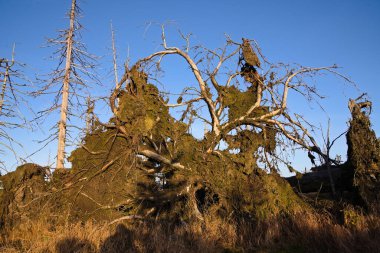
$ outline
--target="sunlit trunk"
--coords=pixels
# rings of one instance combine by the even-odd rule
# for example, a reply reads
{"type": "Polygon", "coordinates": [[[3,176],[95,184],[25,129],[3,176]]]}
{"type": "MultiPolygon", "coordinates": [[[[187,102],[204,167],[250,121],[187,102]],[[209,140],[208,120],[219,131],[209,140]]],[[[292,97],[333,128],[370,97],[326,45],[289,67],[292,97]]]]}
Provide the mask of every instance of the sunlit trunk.
{"type": "Polygon", "coordinates": [[[67,120],[68,104],[69,90],[72,59],[72,55],[73,39],[74,30],[75,12],[76,0],[72,0],[72,4],[70,14],[70,26],[67,37],[67,47],[66,56],[65,73],[63,82],[62,97],[61,111],[60,116],[59,126],[58,145],[57,159],[56,168],[59,169],[63,169],[64,167],[66,136],[67,120]]]}

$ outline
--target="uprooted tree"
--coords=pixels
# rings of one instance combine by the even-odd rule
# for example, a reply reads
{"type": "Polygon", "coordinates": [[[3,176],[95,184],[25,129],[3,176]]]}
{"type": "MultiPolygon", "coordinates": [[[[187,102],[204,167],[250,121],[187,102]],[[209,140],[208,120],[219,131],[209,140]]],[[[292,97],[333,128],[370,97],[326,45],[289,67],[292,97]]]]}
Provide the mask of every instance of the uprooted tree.
{"type": "MultiPolygon", "coordinates": [[[[256,42],[245,39],[240,44],[228,38],[225,48],[210,50],[200,46],[190,49],[188,37],[184,37],[187,43],[184,49],[167,46],[166,37],[162,33],[163,49],[140,60],[132,67],[126,70],[109,100],[113,116],[108,123],[95,122],[92,130],[87,133],[81,146],[72,153],[69,159],[72,163],[72,168],[69,172],[56,174],[53,181],[45,192],[34,192],[29,201],[14,204],[12,208],[17,210],[50,206],[56,211],[61,209],[68,219],[93,218],[98,220],[149,219],[165,219],[187,221],[194,219],[204,220],[205,214],[217,215],[224,218],[245,218],[264,219],[283,214],[291,214],[308,210],[308,205],[297,196],[289,184],[277,174],[279,160],[285,162],[280,152],[289,145],[296,145],[321,156],[332,163],[338,163],[327,156],[318,145],[305,118],[298,114],[289,112],[287,101],[290,92],[294,92],[308,98],[319,98],[316,89],[306,83],[307,78],[323,71],[342,77],[336,70],[337,66],[315,68],[269,63],[263,56],[256,42]],[[155,66],[160,70],[160,65],[167,55],[179,56],[188,65],[198,85],[185,88],[175,104],[170,104],[155,86],[149,82],[150,78],[148,70],[155,66]],[[195,120],[201,120],[210,126],[203,139],[197,139],[188,131],[195,120]],[[182,116],[177,119],[170,114],[169,108],[183,106],[182,116]],[[234,72],[229,71],[231,64],[239,69],[234,72]],[[199,108],[205,105],[206,109],[203,113],[199,108]]],[[[33,167],[39,179],[43,170],[33,167]]]]}
{"type": "MultiPolygon", "coordinates": [[[[213,203],[212,207],[228,215],[234,212],[247,213],[256,212],[261,215],[275,214],[294,207],[299,209],[299,204],[290,187],[275,174],[269,175],[256,165],[258,159],[275,173],[273,159],[277,158],[276,150],[277,140],[284,138],[320,155],[325,156],[306,127],[301,124],[302,117],[298,115],[291,116],[287,109],[287,100],[290,90],[311,96],[316,93],[314,89],[303,82],[303,75],[315,74],[320,71],[328,71],[335,74],[335,66],[319,68],[305,68],[293,69],[289,66],[268,64],[262,56],[267,69],[260,75],[258,69],[261,65],[259,59],[260,49],[254,41],[255,49],[251,47],[251,41],[244,39],[242,44],[228,40],[224,48],[214,51],[201,47],[195,47],[198,59],[193,59],[188,44],[186,48],[168,47],[163,33],[163,50],[140,60],[130,69],[126,69],[118,86],[125,89],[116,89],[110,97],[111,108],[114,115],[109,124],[101,124],[84,140],[84,146],[72,153],[73,172],[82,170],[92,171],[96,168],[103,168],[96,173],[110,172],[113,167],[128,171],[133,188],[128,191],[129,204],[124,207],[132,213],[142,216],[151,215],[165,215],[164,209],[178,214],[183,208],[172,208],[178,205],[189,205],[197,217],[201,217],[200,210],[213,203]],[[180,57],[188,64],[198,85],[186,88],[180,96],[177,104],[168,104],[160,94],[156,87],[148,83],[148,74],[145,70],[160,64],[166,55],[175,55],[180,57]],[[209,124],[211,129],[202,140],[197,140],[187,132],[191,124],[197,118],[209,124]],[[240,70],[232,73],[219,74],[224,64],[239,61],[240,70]],[[181,119],[177,120],[170,115],[169,107],[185,106],[181,119]],[[197,105],[204,103],[207,108],[207,113],[202,115],[195,109],[197,105]],[[200,69],[198,62],[208,59],[210,68],[200,69]],[[260,210],[259,206],[263,199],[267,199],[260,210]],[[223,148],[219,147],[222,140],[226,143],[223,148]],[[274,193],[268,189],[278,189],[274,193]],[[242,83],[246,83],[248,87],[244,88],[242,83]]],[[[75,180],[81,180],[82,174],[75,180]]],[[[121,178],[118,174],[112,178],[121,178]]]]}

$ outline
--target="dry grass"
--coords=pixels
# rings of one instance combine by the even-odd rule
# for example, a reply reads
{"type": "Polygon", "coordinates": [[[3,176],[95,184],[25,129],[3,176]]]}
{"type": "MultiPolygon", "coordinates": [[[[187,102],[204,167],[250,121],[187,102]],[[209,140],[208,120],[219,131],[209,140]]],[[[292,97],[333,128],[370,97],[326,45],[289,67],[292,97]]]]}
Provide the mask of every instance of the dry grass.
{"type": "Polygon", "coordinates": [[[204,223],[195,222],[191,224],[171,225],[166,222],[137,222],[128,224],[108,225],[101,225],[90,222],[85,223],[54,227],[45,222],[25,222],[9,233],[8,237],[3,239],[1,252],[55,252],[59,253],[82,252],[97,252],[101,253],[122,252],[348,252],[380,252],[380,218],[375,216],[360,217],[360,221],[346,226],[334,224],[330,219],[308,214],[289,218],[279,218],[264,222],[256,223],[244,221],[236,222],[230,222],[207,217],[204,223]]]}

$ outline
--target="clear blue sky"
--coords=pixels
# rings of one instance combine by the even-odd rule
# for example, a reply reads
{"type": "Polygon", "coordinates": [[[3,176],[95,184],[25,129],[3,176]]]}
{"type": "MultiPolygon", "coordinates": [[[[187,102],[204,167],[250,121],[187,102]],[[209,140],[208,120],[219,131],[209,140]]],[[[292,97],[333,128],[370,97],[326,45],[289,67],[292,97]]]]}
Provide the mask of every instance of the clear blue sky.
{"type": "MultiPolygon", "coordinates": [[[[128,47],[132,62],[156,50],[160,43],[160,30],[156,24],[170,22],[168,29],[168,42],[175,45],[178,41],[177,28],[186,33],[193,33],[192,44],[202,44],[210,48],[216,48],[223,45],[225,32],[238,41],[241,37],[254,38],[259,42],[265,55],[273,62],[297,63],[307,66],[323,66],[337,64],[342,67],[341,72],[349,76],[357,83],[359,90],[353,88],[334,78],[322,77],[317,84],[326,99],[322,101],[327,113],[317,114],[315,106],[305,107],[296,101],[291,104],[295,109],[305,113],[314,121],[325,124],[330,116],[332,125],[332,137],[345,130],[349,117],[347,102],[350,97],[356,97],[362,92],[367,92],[374,104],[372,117],[374,130],[380,133],[380,96],[378,79],[380,67],[380,0],[345,1],[331,0],[310,1],[312,0],[232,1],[223,0],[215,1],[166,1],[78,0],[84,14],[81,21],[84,26],[83,39],[91,53],[102,56],[100,74],[104,82],[103,93],[110,91],[113,85],[111,70],[110,32],[109,25],[112,20],[116,35],[120,63],[125,59],[128,47]]],[[[16,42],[16,59],[27,64],[25,74],[33,78],[35,73],[46,73],[56,67],[56,62],[47,60],[52,50],[42,48],[46,38],[56,36],[57,30],[68,27],[68,20],[64,18],[70,6],[70,0],[0,0],[0,8],[2,15],[2,25],[0,40],[0,57],[10,57],[12,44],[16,42]]],[[[18,131],[15,136],[24,146],[25,153],[30,153],[39,146],[32,139],[40,139],[47,134],[49,126],[43,126],[44,134],[40,131],[30,133],[18,131]]],[[[187,69],[174,63],[167,68],[180,68],[164,78],[166,88],[175,89],[188,78],[187,69]]],[[[52,161],[57,148],[53,145],[31,159],[35,162],[46,164],[49,156],[52,161]]],[[[345,155],[344,138],[337,146],[335,152],[345,155]]],[[[35,107],[48,102],[48,100],[31,101],[35,107]]],[[[297,155],[294,164],[304,164],[305,160],[297,155]]],[[[10,167],[15,165],[9,155],[5,159],[10,167]]]]}

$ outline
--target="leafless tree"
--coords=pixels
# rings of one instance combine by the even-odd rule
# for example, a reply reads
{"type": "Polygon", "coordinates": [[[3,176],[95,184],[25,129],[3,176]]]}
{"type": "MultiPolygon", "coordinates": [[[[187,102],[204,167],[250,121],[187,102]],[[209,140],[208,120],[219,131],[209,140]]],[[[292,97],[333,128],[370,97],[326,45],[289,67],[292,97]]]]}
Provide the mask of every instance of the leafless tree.
{"type": "Polygon", "coordinates": [[[121,88],[119,87],[118,86],[118,74],[117,57],[117,52],[115,44],[115,32],[113,28],[112,22],[111,21],[110,27],[111,31],[112,47],[113,62],[114,76],[116,88],[117,89],[121,88]]]}
{"type": "MultiPolygon", "coordinates": [[[[10,133],[11,130],[17,128],[30,128],[32,127],[29,120],[24,115],[27,109],[33,116],[33,112],[29,106],[26,98],[28,94],[28,90],[30,87],[26,84],[28,81],[23,74],[22,70],[26,65],[15,61],[15,44],[13,47],[11,59],[3,58],[0,59],[0,79],[2,84],[0,94],[0,146],[2,146],[1,151],[5,153],[5,150],[11,151],[17,160],[19,157],[14,149],[14,144],[21,146],[10,133]]],[[[4,165],[2,169],[5,169],[4,165]]]]}
{"type": "MultiPolygon", "coordinates": [[[[329,178],[331,190],[333,197],[336,197],[336,189],[334,179],[332,175],[331,168],[331,158],[330,160],[331,149],[337,140],[345,134],[347,133],[347,130],[342,133],[335,138],[331,141],[330,136],[330,120],[329,118],[328,123],[326,137],[324,137],[324,141],[325,151],[326,156],[322,157],[324,162],[324,164],[327,170],[329,178]]],[[[340,161],[334,161],[337,163],[340,161]]]]}
{"type": "Polygon", "coordinates": [[[43,117],[49,115],[52,111],[60,110],[60,119],[58,123],[58,130],[48,137],[45,141],[49,142],[57,138],[58,134],[58,146],[56,167],[58,170],[64,168],[65,158],[65,148],[67,144],[67,131],[70,126],[68,123],[71,117],[78,117],[84,113],[87,109],[86,104],[86,100],[89,93],[89,80],[96,81],[96,78],[92,71],[95,66],[95,57],[87,52],[85,45],[81,41],[81,35],[80,31],[82,27],[78,20],[81,12],[76,0],[72,0],[69,15],[69,28],[61,31],[57,38],[48,40],[49,46],[57,46],[58,48],[55,52],[59,62],[57,68],[50,74],[51,78],[48,79],[43,87],[34,93],[34,95],[53,94],[54,98],[53,104],[39,113],[39,117],[43,117]]]}

